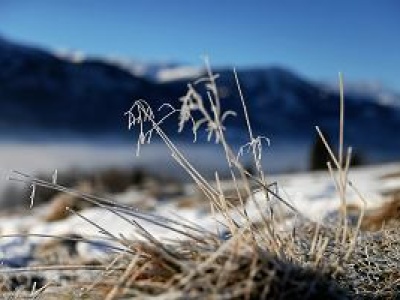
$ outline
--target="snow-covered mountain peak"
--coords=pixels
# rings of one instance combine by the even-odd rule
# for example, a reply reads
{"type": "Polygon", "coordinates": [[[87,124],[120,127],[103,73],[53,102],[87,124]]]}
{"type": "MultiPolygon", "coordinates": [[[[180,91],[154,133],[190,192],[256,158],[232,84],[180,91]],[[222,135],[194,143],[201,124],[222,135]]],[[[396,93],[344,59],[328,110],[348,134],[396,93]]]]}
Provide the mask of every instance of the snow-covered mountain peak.
{"type": "MultiPolygon", "coordinates": [[[[367,81],[351,82],[345,81],[344,86],[345,95],[349,95],[356,96],[361,99],[364,99],[364,101],[374,102],[379,105],[387,107],[391,107],[400,109],[400,93],[386,87],[382,83],[378,81],[367,81]]],[[[334,92],[339,92],[339,87],[337,83],[320,83],[321,87],[329,91],[334,92]]]]}

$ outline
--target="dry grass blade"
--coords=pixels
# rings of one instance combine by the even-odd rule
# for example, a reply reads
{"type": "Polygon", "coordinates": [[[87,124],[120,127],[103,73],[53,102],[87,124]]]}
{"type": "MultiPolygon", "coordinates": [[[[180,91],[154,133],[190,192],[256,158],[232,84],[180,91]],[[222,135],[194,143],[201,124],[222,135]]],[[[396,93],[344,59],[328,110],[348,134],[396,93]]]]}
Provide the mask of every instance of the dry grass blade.
{"type": "Polygon", "coordinates": [[[121,214],[127,215],[153,224],[170,230],[191,238],[201,240],[189,232],[188,231],[196,232],[202,236],[209,235],[211,239],[213,235],[212,233],[203,231],[196,226],[190,226],[177,220],[156,215],[146,212],[142,212],[136,208],[121,204],[111,200],[84,193],[42,180],[18,171],[12,171],[9,180],[21,182],[38,186],[44,187],[73,195],[96,206],[101,207],[113,213],[126,219],[121,214]],[[171,224],[176,225],[182,228],[181,229],[168,225],[171,224]],[[22,176],[22,178],[12,176],[13,174],[22,176]]]}

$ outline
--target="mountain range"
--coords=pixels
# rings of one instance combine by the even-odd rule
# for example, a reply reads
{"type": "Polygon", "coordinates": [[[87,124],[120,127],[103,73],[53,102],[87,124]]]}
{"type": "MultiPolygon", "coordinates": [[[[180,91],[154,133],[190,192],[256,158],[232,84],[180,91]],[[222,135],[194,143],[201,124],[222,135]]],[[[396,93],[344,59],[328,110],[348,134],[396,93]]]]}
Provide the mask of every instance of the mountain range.
{"type": "MultiPolygon", "coordinates": [[[[124,114],[136,99],[146,99],[154,108],[166,102],[178,107],[180,98],[186,91],[187,83],[204,74],[204,70],[175,64],[165,65],[136,66],[108,59],[61,55],[31,46],[17,44],[0,37],[0,139],[22,140],[27,139],[94,138],[111,137],[117,140],[133,139],[127,128],[127,120],[124,114]]],[[[332,137],[337,135],[339,119],[339,89],[329,84],[311,81],[283,67],[238,68],[238,74],[253,128],[256,133],[276,140],[312,142],[315,135],[315,125],[319,125],[332,137]]],[[[345,83],[345,139],[368,156],[378,156],[382,153],[392,153],[390,159],[400,159],[400,140],[397,135],[400,130],[400,94],[374,86],[345,83]]],[[[238,116],[228,120],[230,136],[240,142],[245,135],[246,125],[241,114],[242,108],[232,69],[228,68],[216,68],[212,71],[220,75],[217,81],[221,94],[223,109],[239,112],[238,116]]],[[[186,132],[181,136],[177,134],[176,119],[172,119],[163,124],[175,138],[187,139],[190,133],[186,132]]]]}

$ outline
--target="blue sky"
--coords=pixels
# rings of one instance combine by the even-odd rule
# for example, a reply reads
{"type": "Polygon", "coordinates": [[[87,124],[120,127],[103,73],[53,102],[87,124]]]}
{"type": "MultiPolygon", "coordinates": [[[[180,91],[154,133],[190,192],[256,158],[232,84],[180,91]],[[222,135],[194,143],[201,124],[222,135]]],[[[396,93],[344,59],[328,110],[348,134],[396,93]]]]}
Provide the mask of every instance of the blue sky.
{"type": "Polygon", "coordinates": [[[91,55],[115,55],[145,61],[170,61],[201,65],[201,56],[207,54],[215,66],[258,66],[279,65],[287,67],[311,79],[336,81],[338,71],[343,71],[346,80],[357,81],[363,80],[378,81],[400,92],[400,1],[352,0],[319,1],[297,0],[265,1],[205,0],[200,1],[182,0],[163,1],[145,0],[129,1],[71,0],[67,1],[41,0],[36,1],[2,0],[0,4],[0,36],[52,49],[75,49],[91,55]]]}

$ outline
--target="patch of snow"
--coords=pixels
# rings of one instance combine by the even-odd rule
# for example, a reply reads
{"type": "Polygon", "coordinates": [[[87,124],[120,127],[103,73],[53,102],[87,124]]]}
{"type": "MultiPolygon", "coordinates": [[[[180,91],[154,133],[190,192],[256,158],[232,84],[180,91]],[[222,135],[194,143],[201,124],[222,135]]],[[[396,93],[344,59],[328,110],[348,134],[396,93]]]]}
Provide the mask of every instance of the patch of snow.
{"type": "Polygon", "coordinates": [[[53,52],[54,55],[59,58],[73,63],[82,63],[86,58],[85,54],[81,51],[77,50],[71,50],[63,48],[61,48],[54,51],[53,52]]]}
{"type": "Polygon", "coordinates": [[[200,76],[203,72],[204,71],[200,68],[193,67],[189,66],[181,66],[173,68],[161,69],[160,69],[157,74],[157,79],[161,82],[168,82],[178,80],[186,80],[195,79],[195,78],[200,76]]]}
{"type": "MultiPolygon", "coordinates": [[[[400,94],[397,92],[386,87],[377,81],[363,81],[359,82],[346,82],[344,88],[345,94],[355,95],[361,98],[368,99],[376,99],[377,104],[383,106],[399,108],[400,110],[400,94]]],[[[323,83],[322,86],[331,91],[339,91],[338,83],[323,83]]]]}

